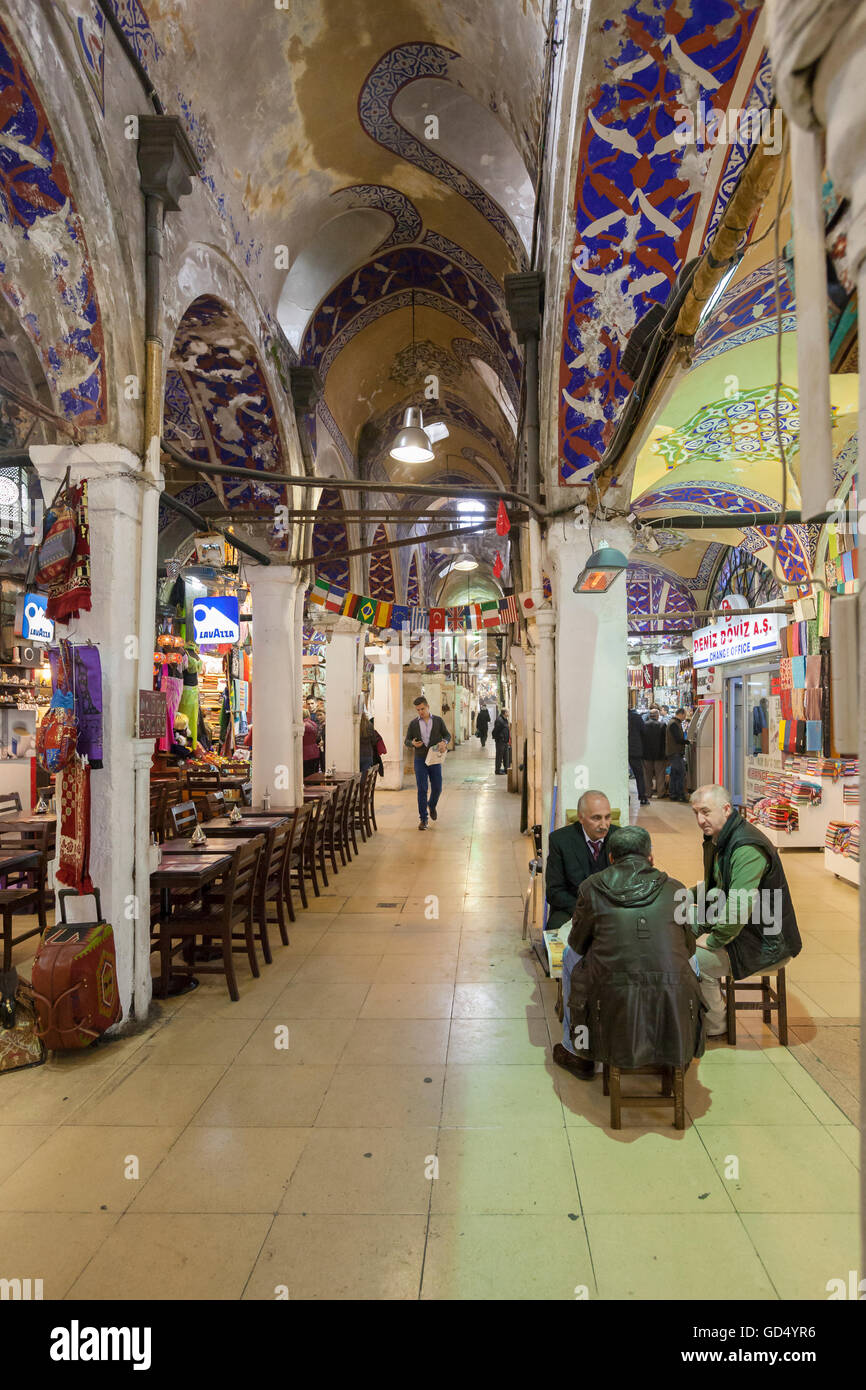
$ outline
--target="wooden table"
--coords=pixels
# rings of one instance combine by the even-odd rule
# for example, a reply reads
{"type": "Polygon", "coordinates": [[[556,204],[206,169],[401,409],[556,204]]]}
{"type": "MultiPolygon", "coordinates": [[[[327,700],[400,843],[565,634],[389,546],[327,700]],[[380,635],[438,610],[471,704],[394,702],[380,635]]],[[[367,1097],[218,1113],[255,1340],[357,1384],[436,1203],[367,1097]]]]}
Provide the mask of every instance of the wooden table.
{"type": "Polygon", "coordinates": [[[57,817],[55,813],[35,814],[22,814],[12,816],[0,814],[0,834],[6,829],[20,829],[38,827],[47,824],[56,825],[57,817]]]}
{"type": "MultiPolygon", "coordinates": [[[[247,847],[257,835],[251,834],[243,834],[235,837],[223,836],[217,837],[215,843],[202,846],[193,844],[188,840],[172,840],[162,847],[164,854],[182,856],[201,854],[211,855],[216,854],[233,854],[236,850],[247,847]]],[[[260,837],[264,840],[264,833],[259,832],[260,837]]]]}
{"type": "Polygon", "coordinates": [[[201,889],[224,873],[232,863],[232,855],[227,852],[223,854],[181,853],[172,856],[171,851],[164,850],[160,867],[151,874],[150,880],[151,888],[161,892],[161,906],[163,913],[167,914],[170,908],[170,897],[172,890],[193,888],[201,889]]]}
{"type": "Polygon", "coordinates": [[[42,855],[38,851],[4,852],[0,848],[0,876],[15,872],[39,867],[42,855]]]}
{"type": "Polygon", "coordinates": [[[309,778],[305,779],[305,785],[312,787],[318,786],[333,785],[337,783],[350,780],[354,777],[360,775],[349,772],[338,772],[336,771],[332,774],[326,774],[322,773],[312,774],[309,778]]]}
{"type": "Polygon", "coordinates": [[[267,810],[265,810],[260,803],[251,807],[239,806],[241,816],[246,819],[252,818],[271,817],[288,817],[294,814],[296,807],[272,807],[267,810]]]}
{"type": "Polygon", "coordinates": [[[202,824],[202,828],[207,836],[228,837],[251,837],[285,823],[293,812],[264,815],[234,823],[229,816],[221,816],[202,824]]]}

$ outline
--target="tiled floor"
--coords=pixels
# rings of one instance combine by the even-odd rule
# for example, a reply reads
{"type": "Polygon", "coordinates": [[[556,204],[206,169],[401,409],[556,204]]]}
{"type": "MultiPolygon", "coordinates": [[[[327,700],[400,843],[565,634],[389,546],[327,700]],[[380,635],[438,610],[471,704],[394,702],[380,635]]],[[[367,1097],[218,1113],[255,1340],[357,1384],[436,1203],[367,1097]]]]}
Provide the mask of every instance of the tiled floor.
{"type": "MultiPolygon", "coordinates": [[[[205,976],[197,992],[162,1007],[146,1032],[0,1080],[0,1274],[41,1277],[49,1298],[458,1299],[692,1298],[699,1287],[715,1299],[826,1298],[825,1282],[859,1268],[856,1104],[857,894],[828,876],[817,853],[785,856],[806,946],[791,972],[792,1046],[783,1050],[755,1015],[747,1015],[737,1050],[715,1045],[687,1076],[688,1128],[677,1134],[662,1111],[626,1111],[625,1129],[613,1133],[600,1081],[581,1083],[551,1064],[550,1043],[558,1037],[553,987],[520,941],[521,905],[530,843],[516,833],[519,805],[474,741],[449,759],[439,822],[422,836],[415,827],[414,790],[378,796],[379,832],[298,922],[257,982],[241,975],[241,1000],[232,1005],[218,976],[205,976]]],[[[689,808],[660,803],[641,814],[654,839],[656,862],[689,883],[698,876],[700,845],[689,808]]]]}

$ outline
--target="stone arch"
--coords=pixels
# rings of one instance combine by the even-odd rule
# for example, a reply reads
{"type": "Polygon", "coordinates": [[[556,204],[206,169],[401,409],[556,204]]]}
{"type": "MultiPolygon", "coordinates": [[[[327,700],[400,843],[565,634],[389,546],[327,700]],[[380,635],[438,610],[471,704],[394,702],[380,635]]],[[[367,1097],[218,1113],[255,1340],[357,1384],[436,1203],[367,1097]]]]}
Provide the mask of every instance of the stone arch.
{"type": "Polygon", "coordinates": [[[317,509],[319,514],[313,526],[312,541],[312,552],[315,557],[315,576],[346,589],[350,588],[351,576],[349,560],[345,558],[327,559],[331,551],[349,549],[349,538],[346,523],[341,519],[328,519],[328,513],[344,508],[343,496],[337,487],[323,487],[319,499],[317,509]]]}
{"type": "MultiPolygon", "coordinates": [[[[385,550],[372,553],[369,558],[368,592],[370,597],[383,601],[396,602],[396,590],[392,551],[385,550]]],[[[385,525],[381,522],[377,527],[372,542],[373,546],[387,544],[389,538],[385,525]]]]}

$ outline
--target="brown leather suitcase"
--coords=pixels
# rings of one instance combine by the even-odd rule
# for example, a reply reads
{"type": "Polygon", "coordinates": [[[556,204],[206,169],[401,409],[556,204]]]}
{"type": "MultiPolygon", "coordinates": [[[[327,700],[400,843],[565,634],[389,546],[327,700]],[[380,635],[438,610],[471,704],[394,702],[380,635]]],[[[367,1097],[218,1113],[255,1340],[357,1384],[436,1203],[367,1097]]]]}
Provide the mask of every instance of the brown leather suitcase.
{"type": "Polygon", "coordinates": [[[32,969],[32,988],[37,1011],[39,1035],[48,1049],[65,1050],[87,1046],[121,1017],[117,980],[115,949],[112,926],[102,919],[99,891],[94,889],[97,920],[89,923],[68,923],[66,919],[66,899],[79,896],[72,888],[58,892],[61,922],[44,932],[32,969]]]}

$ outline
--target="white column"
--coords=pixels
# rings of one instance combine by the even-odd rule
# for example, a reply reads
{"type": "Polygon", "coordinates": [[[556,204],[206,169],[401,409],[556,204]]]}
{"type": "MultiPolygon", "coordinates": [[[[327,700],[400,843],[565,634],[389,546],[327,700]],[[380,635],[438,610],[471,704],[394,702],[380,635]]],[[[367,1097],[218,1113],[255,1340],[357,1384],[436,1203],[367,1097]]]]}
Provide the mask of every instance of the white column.
{"type": "Polygon", "coordinates": [[[360,715],[356,712],[360,687],[359,664],[359,646],[361,625],[353,619],[339,617],[332,629],[327,653],[326,746],[326,766],[342,772],[356,772],[359,768],[359,731],[360,715]]]}
{"type": "Polygon", "coordinates": [[[301,681],[301,651],[296,648],[297,636],[295,606],[303,601],[303,590],[296,570],[291,566],[273,564],[269,566],[250,565],[247,571],[251,592],[253,624],[252,719],[253,738],[252,763],[253,803],[258,805],[267,790],[273,807],[294,807],[303,785],[298,779],[295,754],[297,690],[301,681]]]}
{"type": "Polygon", "coordinates": [[[548,553],[552,563],[552,580],[556,610],[556,720],[559,793],[556,824],[565,824],[565,810],[575,808],[581,791],[591,788],[605,792],[613,808],[620,808],[622,825],[628,824],[627,698],[627,599],[625,575],[619,575],[605,594],[573,594],[573,587],[591,552],[603,542],[628,554],[632,539],[627,526],[599,526],[591,548],[588,534],[557,521],[548,537],[548,553]]]}
{"type": "MultiPolygon", "coordinates": [[[[557,738],[554,643],[556,630],[556,615],[552,609],[541,609],[535,616],[538,644],[536,666],[536,687],[535,710],[536,734],[536,802],[542,828],[543,855],[546,864],[551,815],[554,773],[558,745],[557,738]]],[[[561,806],[561,787],[558,805],[561,806]]],[[[556,824],[563,824],[559,818],[556,824]]]]}
{"type": "MultiPolygon", "coordinates": [[[[149,802],[142,795],[136,824],[136,768],[141,786],[155,745],[136,739],[139,682],[151,689],[152,624],[139,675],[140,623],[139,575],[142,564],[153,565],[153,556],[141,557],[143,494],[141,461],[128,450],[107,443],[84,446],[33,446],[29,452],[39,475],[46,501],[50,501],[68,466],[73,484],[87,478],[91,560],[92,609],[70,623],[56,627],[56,639],[90,640],[98,647],[102,671],[103,733],[103,767],[91,772],[91,822],[90,877],[100,890],[103,913],[114,929],[120,999],[124,1021],[146,1017],[151,993],[149,955],[149,802]]],[[[68,915],[71,920],[92,920],[93,902],[69,902],[68,915]]]]}
{"type": "Polygon", "coordinates": [[[375,658],[373,678],[373,712],[376,730],[380,733],[387,750],[382,759],[384,774],[382,785],[385,790],[400,790],[403,784],[404,740],[403,715],[403,670],[400,638],[395,638],[390,647],[382,649],[382,655],[375,658]]]}
{"type": "Polygon", "coordinates": [[[442,717],[444,678],[441,674],[432,673],[424,675],[423,682],[423,692],[427,700],[431,713],[442,717]]]}
{"type": "Polygon", "coordinates": [[[295,776],[295,785],[299,790],[303,785],[303,729],[305,715],[303,697],[303,637],[305,580],[301,579],[295,601],[294,612],[295,621],[294,650],[298,664],[295,681],[296,696],[293,711],[295,727],[294,750],[295,776]]]}

